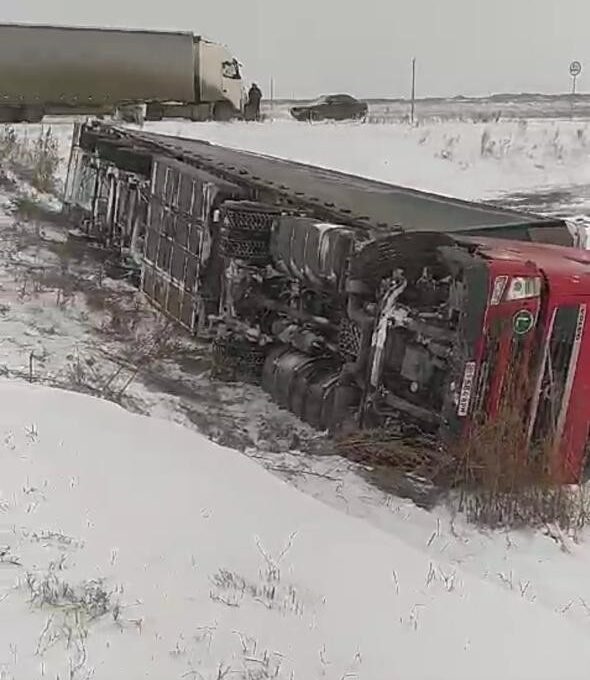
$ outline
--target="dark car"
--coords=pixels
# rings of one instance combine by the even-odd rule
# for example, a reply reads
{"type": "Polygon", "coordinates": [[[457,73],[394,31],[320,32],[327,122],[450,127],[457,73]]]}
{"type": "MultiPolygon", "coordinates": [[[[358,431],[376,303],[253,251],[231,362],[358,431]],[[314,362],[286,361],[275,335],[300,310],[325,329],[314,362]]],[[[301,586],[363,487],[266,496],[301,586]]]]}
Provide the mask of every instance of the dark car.
{"type": "Polygon", "coordinates": [[[362,102],[349,95],[343,94],[322,96],[317,100],[307,105],[295,106],[290,109],[291,114],[297,121],[341,120],[360,120],[366,117],[368,110],[368,105],[364,102],[362,102]]]}

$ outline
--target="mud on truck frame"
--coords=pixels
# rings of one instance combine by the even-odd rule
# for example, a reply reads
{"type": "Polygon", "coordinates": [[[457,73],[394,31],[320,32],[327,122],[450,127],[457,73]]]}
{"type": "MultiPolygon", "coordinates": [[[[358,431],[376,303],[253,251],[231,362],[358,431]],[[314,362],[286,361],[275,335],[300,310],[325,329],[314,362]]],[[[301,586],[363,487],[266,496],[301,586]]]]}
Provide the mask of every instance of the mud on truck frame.
{"type": "Polygon", "coordinates": [[[493,418],[500,406],[508,374],[526,374],[533,387],[523,414],[531,440],[541,440],[554,431],[565,480],[577,480],[582,472],[589,429],[590,357],[587,306],[590,302],[590,255],[573,247],[565,222],[405,189],[309,166],[214,146],[204,142],[135,131],[95,121],[75,126],[63,210],[87,235],[118,251],[137,270],[139,286],[149,301],[195,336],[212,340],[215,360],[234,376],[258,381],[277,403],[317,428],[337,432],[375,428],[417,429],[442,442],[459,441],[479,413],[493,418]]]}

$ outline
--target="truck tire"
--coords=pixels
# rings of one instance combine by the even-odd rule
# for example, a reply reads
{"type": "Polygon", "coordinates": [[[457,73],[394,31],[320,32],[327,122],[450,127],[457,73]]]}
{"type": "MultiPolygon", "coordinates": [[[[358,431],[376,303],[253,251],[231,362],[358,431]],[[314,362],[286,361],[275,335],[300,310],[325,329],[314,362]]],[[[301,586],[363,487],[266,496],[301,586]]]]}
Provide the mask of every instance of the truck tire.
{"type": "Polygon", "coordinates": [[[231,382],[241,380],[245,380],[257,383],[260,381],[267,353],[265,348],[240,337],[231,336],[229,337],[216,337],[212,343],[212,376],[220,380],[231,382]]]}
{"type": "Polygon", "coordinates": [[[4,106],[0,108],[0,123],[18,123],[23,121],[23,112],[21,107],[4,106]]]}
{"type": "Polygon", "coordinates": [[[251,265],[263,265],[268,263],[270,258],[270,237],[273,222],[280,213],[277,208],[263,204],[247,201],[225,201],[221,209],[221,252],[226,258],[238,259],[251,265]]]}
{"type": "Polygon", "coordinates": [[[163,120],[164,108],[161,104],[155,103],[149,103],[146,105],[145,120],[148,121],[155,122],[163,120]]]}
{"type": "Polygon", "coordinates": [[[142,125],[144,121],[144,115],[140,105],[121,105],[115,109],[115,118],[131,124],[142,125]]]}
{"type": "Polygon", "coordinates": [[[43,119],[44,115],[44,111],[42,107],[38,106],[28,106],[23,108],[23,117],[25,121],[32,123],[41,123],[43,119]]]}
{"type": "Polygon", "coordinates": [[[232,105],[228,102],[217,102],[213,109],[213,119],[218,122],[228,122],[232,120],[235,116],[235,111],[232,105]]]}

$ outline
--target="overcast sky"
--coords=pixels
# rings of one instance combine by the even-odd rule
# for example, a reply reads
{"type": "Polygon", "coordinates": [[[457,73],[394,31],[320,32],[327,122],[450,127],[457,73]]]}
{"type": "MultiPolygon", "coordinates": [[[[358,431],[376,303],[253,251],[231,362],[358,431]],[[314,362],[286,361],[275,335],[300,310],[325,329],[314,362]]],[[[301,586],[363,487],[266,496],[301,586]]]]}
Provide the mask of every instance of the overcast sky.
{"type": "Polygon", "coordinates": [[[590,90],[590,0],[367,0],[0,0],[2,21],[189,30],[227,44],[244,65],[245,79],[258,81],[267,96],[270,77],[274,76],[276,96],[313,96],[326,92],[346,91],[361,97],[408,95],[411,57],[417,56],[417,92],[418,96],[477,95],[510,91],[562,92],[569,89],[568,65],[573,58],[588,64],[578,81],[580,90],[590,90]]]}

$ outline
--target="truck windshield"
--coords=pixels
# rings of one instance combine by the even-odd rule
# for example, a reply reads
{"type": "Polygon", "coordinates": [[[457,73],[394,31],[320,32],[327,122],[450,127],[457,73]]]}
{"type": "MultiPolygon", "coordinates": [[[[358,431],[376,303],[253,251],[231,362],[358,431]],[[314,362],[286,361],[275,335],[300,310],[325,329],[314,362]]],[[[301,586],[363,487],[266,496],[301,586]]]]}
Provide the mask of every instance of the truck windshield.
{"type": "Polygon", "coordinates": [[[554,313],[551,332],[546,349],[536,412],[532,435],[533,441],[539,441],[559,433],[561,417],[567,407],[571,388],[572,370],[575,370],[575,353],[579,345],[581,305],[559,306],[554,313]]]}
{"type": "Polygon", "coordinates": [[[238,62],[235,59],[222,62],[222,74],[225,78],[238,80],[241,79],[241,76],[238,62]]]}

